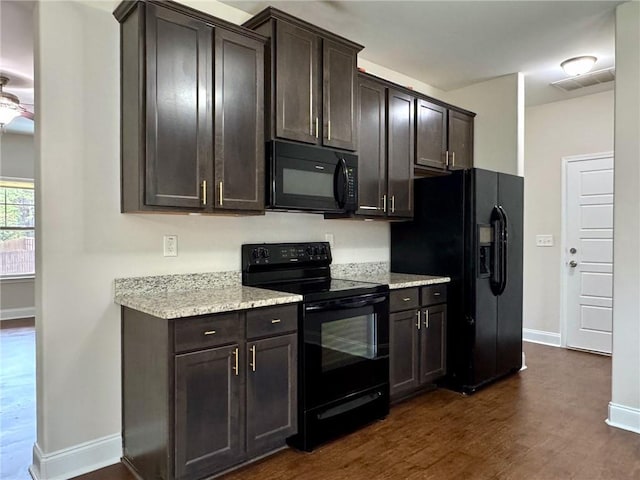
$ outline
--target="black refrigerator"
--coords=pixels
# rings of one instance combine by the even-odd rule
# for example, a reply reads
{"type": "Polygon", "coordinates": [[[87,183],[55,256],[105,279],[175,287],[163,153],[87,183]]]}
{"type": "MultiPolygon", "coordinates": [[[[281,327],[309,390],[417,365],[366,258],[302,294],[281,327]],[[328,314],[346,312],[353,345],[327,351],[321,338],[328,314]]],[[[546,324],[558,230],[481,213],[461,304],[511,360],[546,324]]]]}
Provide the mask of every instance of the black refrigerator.
{"type": "Polygon", "coordinates": [[[452,280],[448,289],[447,343],[447,375],[443,385],[470,394],[489,382],[520,369],[522,364],[523,226],[523,178],[511,175],[478,169],[456,171],[446,176],[415,179],[415,218],[412,222],[391,224],[391,270],[395,272],[449,276],[452,280]]]}

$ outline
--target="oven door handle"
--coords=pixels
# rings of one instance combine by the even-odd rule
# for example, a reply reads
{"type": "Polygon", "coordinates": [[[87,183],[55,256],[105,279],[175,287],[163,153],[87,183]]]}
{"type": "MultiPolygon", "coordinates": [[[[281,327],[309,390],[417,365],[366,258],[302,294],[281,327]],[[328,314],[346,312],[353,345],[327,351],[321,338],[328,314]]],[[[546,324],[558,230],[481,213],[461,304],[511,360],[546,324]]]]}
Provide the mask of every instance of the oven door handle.
{"type": "Polygon", "coordinates": [[[348,300],[342,299],[330,301],[314,303],[305,306],[305,311],[310,312],[324,311],[346,309],[351,309],[360,308],[385,302],[388,296],[384,295],[372,295],[370,296],[360,297],[348,300]]]}

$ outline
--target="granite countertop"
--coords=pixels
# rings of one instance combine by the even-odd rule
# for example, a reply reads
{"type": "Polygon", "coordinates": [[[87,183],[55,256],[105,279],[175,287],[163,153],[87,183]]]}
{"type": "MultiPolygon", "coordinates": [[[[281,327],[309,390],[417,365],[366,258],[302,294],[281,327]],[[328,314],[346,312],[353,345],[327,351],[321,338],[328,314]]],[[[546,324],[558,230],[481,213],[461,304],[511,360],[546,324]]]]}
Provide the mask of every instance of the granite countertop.
{"type": "Polygon", "coordinates": [[[220,288],[201,289],[182,291],[163,291],[150,293],[128,294],[119,294],[115,296],[115,303],[164,319],[171,319],[263,307],[298,302],[302,300],[302,296],[293,294],[257,288],[240,286],[224,286],[220,288]]]}
{"type": "Polygon", "coordinates": [[[451,281],[450,277],[408,274],[402,273],[387,272],[379,273],[366,273],[350,275],[347,279],[358,281],[384,284],[388,284],[390,290],[430,285],[436,284],[447,283],[451,281]]]}

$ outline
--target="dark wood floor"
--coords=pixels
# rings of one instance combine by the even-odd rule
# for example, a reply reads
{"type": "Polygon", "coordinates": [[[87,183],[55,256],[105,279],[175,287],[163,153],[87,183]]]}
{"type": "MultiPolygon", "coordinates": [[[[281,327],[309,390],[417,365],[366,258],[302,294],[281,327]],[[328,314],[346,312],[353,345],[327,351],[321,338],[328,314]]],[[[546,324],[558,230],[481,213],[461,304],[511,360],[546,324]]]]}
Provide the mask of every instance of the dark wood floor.
{"type": "Polygon", "coordinates": [[[0,322],[0,480],[22,480],[31,478],[27,470],[32,460],[32,448],[35,441],[35,340],[34,318],[22,320],[8,320],[0,322]]]}
{"type": "MultiPolygon", "coordinates": [[[[407,401],[393,408],[389,417],[347,437],[333,442],[309,454],[286,450],[258,463],[225,476],[223,480],[257,479],[344,480],[399,479],[479,479],[550,480],[554,479],[605,480],[640,479],[640,435],[609,427],[604,422],[610,397],[610,358],[602,356],[526,343],[528,369],[469,397],[445,390],[438,390],[407,401]]],[[[134,480],[120,464],[76,478],[78,480],[134,480]]]]}

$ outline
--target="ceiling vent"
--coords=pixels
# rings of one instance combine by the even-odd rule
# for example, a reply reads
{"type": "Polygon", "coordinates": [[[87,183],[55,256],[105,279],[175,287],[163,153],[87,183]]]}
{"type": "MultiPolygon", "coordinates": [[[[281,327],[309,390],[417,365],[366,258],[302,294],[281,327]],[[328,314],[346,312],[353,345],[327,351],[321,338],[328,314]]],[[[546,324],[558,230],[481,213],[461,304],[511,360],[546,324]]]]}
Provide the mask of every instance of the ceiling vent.
{"type": "Polygon", "coordinates": [[[615,80],[615,67],[611,67],[609,68],[595,71],[569,78],[561,80],[551,83],[551,85],[560,89],[566,92],[568,92],[595,85],[611,82],[615,80]]]}

